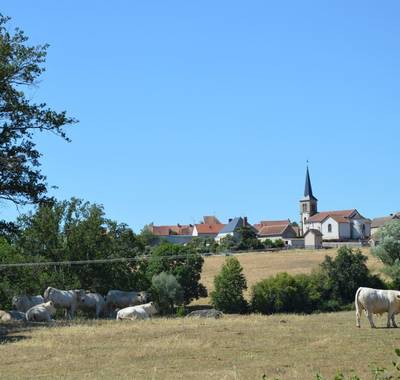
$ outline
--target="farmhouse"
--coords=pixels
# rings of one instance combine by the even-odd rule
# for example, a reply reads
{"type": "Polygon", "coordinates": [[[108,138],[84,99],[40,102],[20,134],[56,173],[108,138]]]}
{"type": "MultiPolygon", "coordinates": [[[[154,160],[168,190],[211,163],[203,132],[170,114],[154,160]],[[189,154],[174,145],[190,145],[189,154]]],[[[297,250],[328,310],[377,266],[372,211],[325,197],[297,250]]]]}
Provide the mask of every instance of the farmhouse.
{"type": "Polygon", "coordinates": [[[204,223],[194,224],[193,229],[192,236],[197,237],[201,237],[206,238],[208,237],[215,238],[218,234],[225,226],[225,224],[223,224],[214,216],[204,216],[203,218],[203,222],[204,223]]]}
{"type": "Polygon", "coordinates": [[[215,238],[215,239],[218,243],[219,241],[227,236],[233,236],[233,237],[238,239],[240,236],[240,228],[245,227],[249,227],[255,230],[256,232],[256,230],[253,226],[248,223],[247,218],[247,217],[236,217],[234,218],[229,220],[228,224],[222,228],[218,234],[215,238]]]}
{"type": "Polygon", "coordinates": [[[374,218],[371,223],[371,236],[374,236],[379,229],[386,224],[394,220],[400,220],[400,212],[396,212],[398,213],[391,214],[388,216],[374,218]]]}
{"type": "Polygon", "coordinates": [[[268,221],[261,221],[254,225],[258,233],[257,233],[259,240],[264,241],[268,239],[272,241],[280,240],[284,241],[286,246],[290,246],[300,248],[304,247],[304,240],[298,236],[298,227],[292,224],[289,219],[284,220],[268,221]]]}
{"type": "Polygon", "coordinates": [[[341,241],[364,240],[370,236],[371,230],[371,221],[363,216],[355,209],[318,212],[318,199],[313,195],[309,171],[307,166],[304,196],[300,201],[301,229],[304,236],[310,229],[321,231],[323,241],[341,241]]]}

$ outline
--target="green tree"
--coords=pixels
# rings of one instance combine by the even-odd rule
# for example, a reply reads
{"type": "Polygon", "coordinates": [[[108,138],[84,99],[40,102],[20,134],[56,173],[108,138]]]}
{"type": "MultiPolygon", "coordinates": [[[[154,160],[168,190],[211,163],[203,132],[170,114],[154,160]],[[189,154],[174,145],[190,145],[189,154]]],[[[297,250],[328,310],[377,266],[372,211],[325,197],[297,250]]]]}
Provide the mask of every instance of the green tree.
{"type": "Polygon", "coordinates": [[[147,279],[152,280],[153,276],[164,272],[174,275],[177,280],[182,287],[184,294],[184,304],[188,304],[194,299],[207,296],[207,290],[200,282],[201,272],[204,261],[203,257],[192,247],[173,244],[167,242],[163,242],[152,249],[147,268],[147,279]]]}
{"type": "Polygon", "coordinates": [[[66,116],[66,112],[57,112],[51,109],[44,103],[37,104],[32,102],[30,94],[24,93],[31,88],[35,88],[44,70],[43,65],[45,61],[48,45],[28,46],[28,37],[19,28],[12,32],[7,29],[8,18],[0,14],[0,199],[13,202],[17,204],[38,203],[46,200],[47,185],[46,178],[40,171],[40,153],[37,149],[34,140],[39,132],[50,132],[68,141],[63,127],[76,121],[66,116]]]}
{"type": "Polygon", "coordinates": [[[242,313],[246,311],[247,307],[247,303],[242,292],[247,289],[247,283],[240,263],[236,257],[229,257],[219,273],[214,280],[214,290],[211,294],[212,305],[217,309],[227,313],[242,313]]]}
{"type": "Polygon", "coordinates": [[[161,314],[165,314],[173,312],[175,304],[177,306],[182,305],[183,301],[183,290],[181,286],[175,277],[171,274],[165,272],[161,272],[160,274],[153,276],[152,283],[151,292],[153,300],[158,304],[159,310],[161,314]]]}
{"type": "Polygon", "coordinates": [[[394,220],[381,227],[378,232],[379,245],[371,250],[373,255],[380,259],[384,265],[384,272],[392,278],[394,287],[400,288],[400,220],[394,220]]]}
{"type": "Polygon", "coordinates": [[[264,246],[262,242],[257,238],[257,233],[255,229],[250,226],[246,226],[238,228],[239,240],[237,247],[238,250],[245,250],[260,249],[264,248],[264,246]]]}

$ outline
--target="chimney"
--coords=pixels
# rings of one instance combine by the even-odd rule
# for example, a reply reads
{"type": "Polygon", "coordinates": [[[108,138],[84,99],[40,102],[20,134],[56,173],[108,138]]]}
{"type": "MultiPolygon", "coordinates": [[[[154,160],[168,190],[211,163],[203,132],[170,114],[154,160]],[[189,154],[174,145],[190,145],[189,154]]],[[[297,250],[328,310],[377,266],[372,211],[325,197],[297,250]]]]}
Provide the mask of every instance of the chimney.
{"type": "Polygon", "coordinates": [[[228,221],[228,223],[231,223],[232,222],[232,218],[229,218],[228,221]]]}
{"type": "Polygon", "coordinates": [[[243,216],[243,227],[246,227],[248,223],[246,215],[244,218],[243,216]]]}

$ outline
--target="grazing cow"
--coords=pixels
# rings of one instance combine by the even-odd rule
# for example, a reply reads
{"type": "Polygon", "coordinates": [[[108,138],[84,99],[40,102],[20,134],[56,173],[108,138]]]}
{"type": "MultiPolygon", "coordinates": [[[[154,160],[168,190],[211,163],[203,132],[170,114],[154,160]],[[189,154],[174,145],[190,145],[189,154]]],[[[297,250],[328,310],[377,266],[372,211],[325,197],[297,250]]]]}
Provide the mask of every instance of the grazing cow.
{"type": "Polygon", "coordinates": [[[150,318],[152,315],[159,313],[154,303],[150,301],[150,303],[135,306],[131,306],[120,310],[117,313],[116,319],[118,320],[131,319],[129,320],[141,319],[146,320],[150,318]]]}
{"type": "Polygon", "coordinates": [[[395,314],[400,313],[400,291],[392,290],[384,290],[361,287],[357,291],[355,297],[356,319],[356,326],[360,327],[361,310],[364,310],[372,328],[376,327],[372,318],[373,314],[382,314],[386,312],[388,313],[387,326],[389,329],[391,321],[393,327],[397,327],[395,320],[395,314]]]}
{"type": "Polygon", "coordinates": [[[24,313],[29,309],[34,306],[40,304],[44,302],[44,298],[40,295],[34,296],[22,295],[24,296],[14,296],[12,299],[12,308],[16,310],[24,313]]]}
{"type": "Polygon", "coordinates": [[[185,317],[188,318],[213,318],[217,319],[222,317],[223,315],[223,313],[222,312],[215,309],[204,309],[200,310],[197,310],[190,313],[185,317]]]}
{"type": "Polygon", "coordinates": [[[74,316],[77,308],[78,302],[78,298],[85,295],[85,290],[60,290],[52,287],[48,287],[44,294],[44,301],[53,301],[55,308],[62,308],[66,310],[66,317],[72,319],[74,316]]]}
{"type": "Polygon", "coordinates": [[[78,304],[78,308],[83,310],[84,311],[91,311],[95,313],[96,318],[99,318],[100,314],[104,311],[105,304],[105,300],[103,296],[98,293],[83,293],[85,294],[80,293],[78,296],[77,300],[78,304]]]}
{"type": "Polygon", "coordinates": [[[148,293],[143,291],[139,292],[133,291],[130,292],[118,290],[110,290],[106,296],[106,304],[107,310],[110,314],[114,308],[120,308],[120,309],[141,304],[146,303],[148,299],[148,293]]]}
{"type": "Polygon", "coordinates": [[[48,322],[52,321],[52,317],[56,312],[53,301],[50,301],[34,306],[27,311],[26,314],[26,320],[28,321],[39,322],[48,322]]]}

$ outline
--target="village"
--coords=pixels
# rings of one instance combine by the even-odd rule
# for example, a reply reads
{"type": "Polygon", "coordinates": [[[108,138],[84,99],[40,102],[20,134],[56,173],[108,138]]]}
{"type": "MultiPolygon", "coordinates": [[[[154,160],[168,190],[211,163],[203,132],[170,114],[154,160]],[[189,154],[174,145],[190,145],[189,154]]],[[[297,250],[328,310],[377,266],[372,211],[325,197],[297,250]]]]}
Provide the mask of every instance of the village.
{"type": "Polygon", "coordinates": [[[250,223],[247,216],[238,216],[231,218],[225,223],[221,222],[216,216],[204,216],[202,221],[196,224],[157,225],[149,224],[145,228],[159,239],[175,244],[185,244],[196,238],[204,238],[213,239],[218,243],[228,236],[239,238],[241,228],[248,227],[254,231],[258,239],[262,242],[269,240],[273,242],[283,241],[285,249],[307,249],[338,248],[342,246],[360,247],[365,246],[376,246],[379,242],[379,237],[377,233],[380,227],[393,220],[400,219],[400,211],[389,215],[376,217],[372,219],[363,216],[356,208],[344,210],[318,211],[318,200],[313,193],[309,169],[307,165],[305,180],[304,193],[300,201],[300,214],[299,223],[288,218],[280,220],[262,220],[257,223],[250,223]]]}

